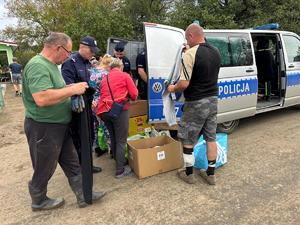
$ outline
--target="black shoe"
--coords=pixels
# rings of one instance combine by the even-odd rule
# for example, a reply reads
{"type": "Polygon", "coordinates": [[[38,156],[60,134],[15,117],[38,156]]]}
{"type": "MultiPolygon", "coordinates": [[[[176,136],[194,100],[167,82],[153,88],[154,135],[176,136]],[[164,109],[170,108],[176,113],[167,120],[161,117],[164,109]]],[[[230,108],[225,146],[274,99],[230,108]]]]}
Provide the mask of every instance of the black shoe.
{"type": "Polygon", "coordinates": [[[49,210],[61,207],[63,204],[64,206],[64,199],[62,198],[53,199],[46,197],[46,199],[39,203],[38,204],[32,203],[31,208],[32,206],[32,211],[49,210]]]}
{"type": "MultiPolygon", "coordinates": [[[[106,193],[104,192],[94,192],[93,190],[92,195],[92,203],[95,203],[96,202],[105,196],[106,193]]],[[[77,202],[79,208],[83,208],[89,205],[89,204],[86,203],[83,199],[84,198],[80,199],[77,202]]]]}
{"type": "MultiPolygon", "coordinates": [[[[76,197],[77,201],[78,207],[81,208],[88,206],[89,204],[86,203],[84,199],[82,187],[82,178],[81,174],[76,176],[68,178],[70,186],[76,197]]],[[[106,193],[104,192],[94,192],[93,190],[92,195],[92,201],[93,203],[101,199],[106,193]]]]}
{"type": "Polygon", "coordinates": [[[29,192],[32,200],[32,204],[31,205],[32,211],[47,210],[53,209],[61,207],[64,203],[64,199],[62,198],[52,199],[47,197],[46,192],[47,194],[47,190],[46,188],[43,190],[38,190],[32,187],[31,180],[28,185],[29,189],[29,192]]]}
{"type": "Polygon", "coordinates": [[[100,167],[93,166],[92,171],[94,173],[100,173],[102,170],[102,168],[100,167]]]}

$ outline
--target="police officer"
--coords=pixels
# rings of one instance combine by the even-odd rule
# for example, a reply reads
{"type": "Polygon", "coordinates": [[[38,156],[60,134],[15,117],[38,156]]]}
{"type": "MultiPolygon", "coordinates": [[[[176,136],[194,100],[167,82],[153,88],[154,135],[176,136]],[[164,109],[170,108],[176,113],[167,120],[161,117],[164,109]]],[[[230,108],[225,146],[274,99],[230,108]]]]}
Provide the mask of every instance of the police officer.
{"type": "Polygon", "coordinates": [[[118,58],[122,60],[124,66],[123,71],[124,72],[125,72],[131,75],[131,65],[129,60],[125,55],[125,43],[121,42],[117,43],[114,49],[114,57],[118,58]]]}
{"type": "Polygon", "coordinates": [[[143,49],[141,53],[139,53],[136,59],[136,64],[137,76],[136,78],[138,81],[137,87],[139,92],[139,97],[144,100],[147,100],[147,82],[148,78],[147,71],[146,62],[146,58],[145,49],[143,49]]]}
{"type": "MultiPolygon", "coordinates": [[[[80,82],[89,82],[90,76],[89,69],[91,68],[90,59],[96,55],[100,50],[97,46],[96,40],[93,37],[87,36],[80,40],[79,51],[71,55],[69,59],[64,62],[61,68],[62,74],[67,85],[80,82]]],[[[71,128],[73,141],[80,158],[81,154],[81,145],[83,141],[81,137],[80,128],[82,124],[81,117],[79,113],[73,112],[71,128]]],[[[86,108],[88,114],[87,119],[89,134],[88,133],[89,142],[92,147],[93,140],[95,137],[93,127],[93,120],[95,119],[92,114],[91,107],[93,96],[94,90],[90,88],[86,91],[88,97],[86,108]]],[[[102,171],[101,167],[93,166],[93,173],[97,173],[102,171]]],[[[77,96],[73,96],[73,101],[75,98],[77,96]]]]}

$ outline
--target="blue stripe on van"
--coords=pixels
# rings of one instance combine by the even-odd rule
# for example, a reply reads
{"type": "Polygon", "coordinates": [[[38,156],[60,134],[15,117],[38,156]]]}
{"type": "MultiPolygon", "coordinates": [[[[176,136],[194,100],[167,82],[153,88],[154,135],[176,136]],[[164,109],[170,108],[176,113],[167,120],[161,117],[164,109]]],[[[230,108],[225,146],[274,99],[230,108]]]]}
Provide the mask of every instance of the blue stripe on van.
{"type": "MultiPolygon", "coordinates": [[[[230,80],[221,81],[218,82],[219,90],[219,99],[229,98],[234,97],[246,95],[256,94],[258,90],[258,81],[255,77],[250,79],[230,80]]],[[[149,95],[150,99],[161,99],[162,93],[164,86],[163,82],[166,80],[161,78],[157,79],[151,78],[150,81],[150,86],[149,95]]]]}
{"type": "Polygon", "coordinates": [[[288,87],[293,86],[299,86],[300,84],[300,71],[294,71],[290,72],[287,72],[287,85],[288,87]]]}
{"type": "Polygon", "coordinates": [[[256,94],[258,90],[258,81],[255,77],[251,79],[231,80],[220,81],[218,84],[219,90],[219,99],[223,99],[241,96],[247,95],[256,94]]]}
{"type": "MultiPolygon", "coordinates": [[[[258,90],[258,81],[255,77],[250,79],[232,80],[221,81],[218,83],[219,89],[219,94],[218,99],[225,99],[230,98],[247,95],[256,94],[258,90]]],[[[152,78],[148,80],[150,85],[149,96],[149,121],[158,121],[164,118],[163,111],[162,92],[164,88],[164,79],[161,78],[157,79],[152,78]]],[[[181,117],[182,113],[181,109],[182,103],[176,103],[176,107],[178,111],[177,116],[179,118],[181,117]]]]}

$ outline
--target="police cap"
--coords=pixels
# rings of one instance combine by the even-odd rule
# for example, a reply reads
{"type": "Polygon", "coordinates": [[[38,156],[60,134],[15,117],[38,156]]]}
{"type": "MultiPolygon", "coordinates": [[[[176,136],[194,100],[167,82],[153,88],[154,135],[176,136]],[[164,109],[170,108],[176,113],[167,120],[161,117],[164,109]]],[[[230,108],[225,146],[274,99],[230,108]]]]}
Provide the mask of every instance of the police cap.
{"type": "Polygon", "coordinates": [[[87,37],[83,37],[80,41],[80,44],[82,44],[90,47],[91,51],[96,54],[96,53],[100,52],[100,50],[97,46],[97,41],[95,40],[96,39],[90,36],[85,36],[87,37]]]}
{"type": "Polygon", "coordinates": [[[118,42],[120,43],[117,43],[114,49],[115,49],[115,51],[119,52],[123,52],[125,48],[126,43],[122,42],[118,42]]]}

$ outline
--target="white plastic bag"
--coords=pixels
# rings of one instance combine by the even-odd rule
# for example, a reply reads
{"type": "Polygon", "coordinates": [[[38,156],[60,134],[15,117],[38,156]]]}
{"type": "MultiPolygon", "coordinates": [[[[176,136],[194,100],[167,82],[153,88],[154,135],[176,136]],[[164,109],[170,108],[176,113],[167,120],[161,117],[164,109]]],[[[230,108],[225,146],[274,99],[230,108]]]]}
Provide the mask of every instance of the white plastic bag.
{"type": "Polygon", "coordinates": [[[163,113],[168,124],[170,126],[177,124],[176,118],[175,105],[176,98],[175,93],[171,93],[167,91],[167,88],[169,84],[173,84],[177,82],[180,76],[181,61],[182,57],[182,52],[183,46],[179,46],[181,47],[177,50],[176,60],[174,64],[173,69],[169,77],[165,82],[165,88],[162,95],[163,103],[163,113]]]}

